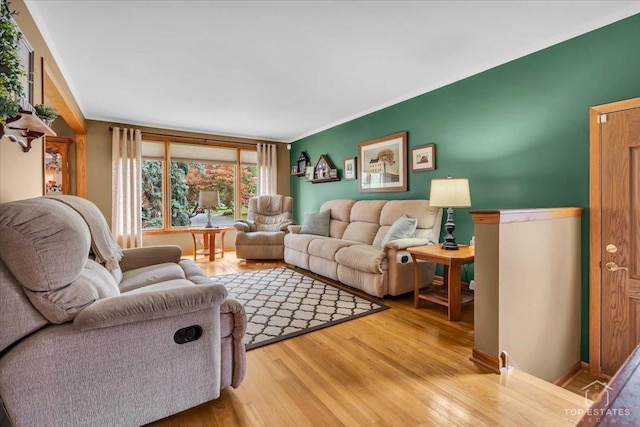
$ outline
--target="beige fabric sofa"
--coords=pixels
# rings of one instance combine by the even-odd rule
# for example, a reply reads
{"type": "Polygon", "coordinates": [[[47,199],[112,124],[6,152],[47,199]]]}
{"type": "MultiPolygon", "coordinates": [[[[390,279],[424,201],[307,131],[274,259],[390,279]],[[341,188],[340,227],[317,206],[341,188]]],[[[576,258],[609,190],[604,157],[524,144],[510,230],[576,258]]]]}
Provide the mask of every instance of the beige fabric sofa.
{"type": "Polygon", "coordinates": [[[237,259],[271,259],[282,260],[284,251],[284,239],[288,226],[294,224],[292,220],[292,211],[293,201],[291,197],[280,195],[267,195],[249,198],[247,220],[237,220],[233,226],[236,230],[235,247],[237,259]]]}
{"type": "Polygon", "coordinates": [[[236,301],[228,298],[224,286],[213,283],[191,260],[181,260],[180,247],[166,246],[124,250],[118,267],[111,271],[89,258],[92,236],[83,216],[66,204],[49,197],[0,204],[0,425],[27,426],[139,426],[219,397],[221,388],[240,385],[245,373],[245,348],[242,340],[246,326],[245,309],[236,301]]]}
{"type": "MultiPolygon", "coordinates": [[[[340,282],[378,297],[389,295],[398,295],[412,291],[414,286],[414,267],[406,248],[438,242],[442,218],[442,209],[430,207],[428,200],[364,200],[360,201],[348,200],[330,200],[323,204],[319,211],[330,210],[330,220],[329,233],[327,237],[311,234],[300,234],[302,226],[290,226],[291,233],[286,235],[284,241],[285,248],[284,255],[285,262],[340,282]],[[412,237],[389,241],[383,247],[382,242],[393,223],[404,214],[417,220],[417,228],[412,237]]],[[[420,261],[420,267],[422,283],[426,285],[432,281],[435,273],[435,264],[420,261]]]]}

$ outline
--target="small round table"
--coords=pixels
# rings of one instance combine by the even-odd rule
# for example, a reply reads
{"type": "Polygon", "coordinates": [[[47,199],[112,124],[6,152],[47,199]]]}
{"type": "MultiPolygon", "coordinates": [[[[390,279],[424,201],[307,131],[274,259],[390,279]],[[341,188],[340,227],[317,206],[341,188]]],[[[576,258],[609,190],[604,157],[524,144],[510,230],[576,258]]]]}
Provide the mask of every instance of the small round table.
{"type": "Polygon", "coordinates": [[[222,258],[224,255],[224,239],[226,232],[232,230],[233,226],[215,226],[211,228],[199,227],[188,228],[193,240],[193,256],[195,261],[198,255],[208,255],[210,261],[215,261],[215,254],[220,253],[222,258]],[[198,234],[203,234],[203,249],[198,250],[196,236],[198,234]],[[220,234],[220,249],[215,248],[215,238],[216,234],[220,234]]]}

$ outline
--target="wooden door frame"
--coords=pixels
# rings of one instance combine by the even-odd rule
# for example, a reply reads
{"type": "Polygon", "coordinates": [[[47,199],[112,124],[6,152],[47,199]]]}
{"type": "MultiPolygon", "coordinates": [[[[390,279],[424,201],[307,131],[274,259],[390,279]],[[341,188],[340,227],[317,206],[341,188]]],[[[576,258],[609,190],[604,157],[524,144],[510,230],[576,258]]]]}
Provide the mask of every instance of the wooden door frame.
{"type": "Polygon", "coordinates": [[[71,129],[75,132],[76,152],[75,156],[76,160],[75,168],[76,172],[76,195],[85,198],[87,197],[86,160],[86,131],[84,118],[75,111],[72,104],[61,89],[62,85],[57,81],[53,72],[43,58],[41,60],[41,68],[43,76],[42,81],[42,103],[46,97],[71,129]]]}
{"type": "Polygon", "coordinates": [[[589,373],[598,377],[601,373],[601,244],[601,235],[602,231],[601,214],[601,145],[600,124],[598,120],[601,114],[611,113],[640,107],[640,97],[621,101],[590,107],[590,238],[589,277],[589,373]]]}

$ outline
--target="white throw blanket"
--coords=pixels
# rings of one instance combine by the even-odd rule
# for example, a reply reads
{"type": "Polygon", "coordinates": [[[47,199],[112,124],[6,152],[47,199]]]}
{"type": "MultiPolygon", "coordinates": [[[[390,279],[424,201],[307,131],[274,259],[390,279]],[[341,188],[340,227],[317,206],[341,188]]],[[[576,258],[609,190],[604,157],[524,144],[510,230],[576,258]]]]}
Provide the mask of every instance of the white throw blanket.
{"type": "Polygon", "coordinates": [[[94,254],[96,262],[104,264],[108,271],[112,271],[119,268],[119,263],[123,255],[122,250],[116,242],[111,234],[110,229],[103,215],[96,205],[85,199],[76,196],[64,195],[57,195],[45,197],[64,203],[72,208],[82,216],[90,230],[91,238],[91,248],[94,254]]]}

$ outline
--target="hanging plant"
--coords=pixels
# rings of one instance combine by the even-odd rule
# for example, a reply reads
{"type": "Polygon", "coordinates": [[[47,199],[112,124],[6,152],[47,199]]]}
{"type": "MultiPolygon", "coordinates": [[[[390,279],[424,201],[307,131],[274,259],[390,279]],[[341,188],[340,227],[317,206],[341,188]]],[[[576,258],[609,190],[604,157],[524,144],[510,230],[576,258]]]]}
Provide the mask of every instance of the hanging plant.
{"type": "Polygon", "coordinates": [[[22,35],[15,22],[12,17],[16,13],[9,10],[9,3],[0,0],[0,42],[1,46],[0,51],[0,125],[4,126],[8,118],[14,117],[18,114],[20,106],[18,100],[24,96],[24,89],[21,82],[21,78],[25,76],[25,72],[20,61],[19,54],[19,42],[22,35]]]}

